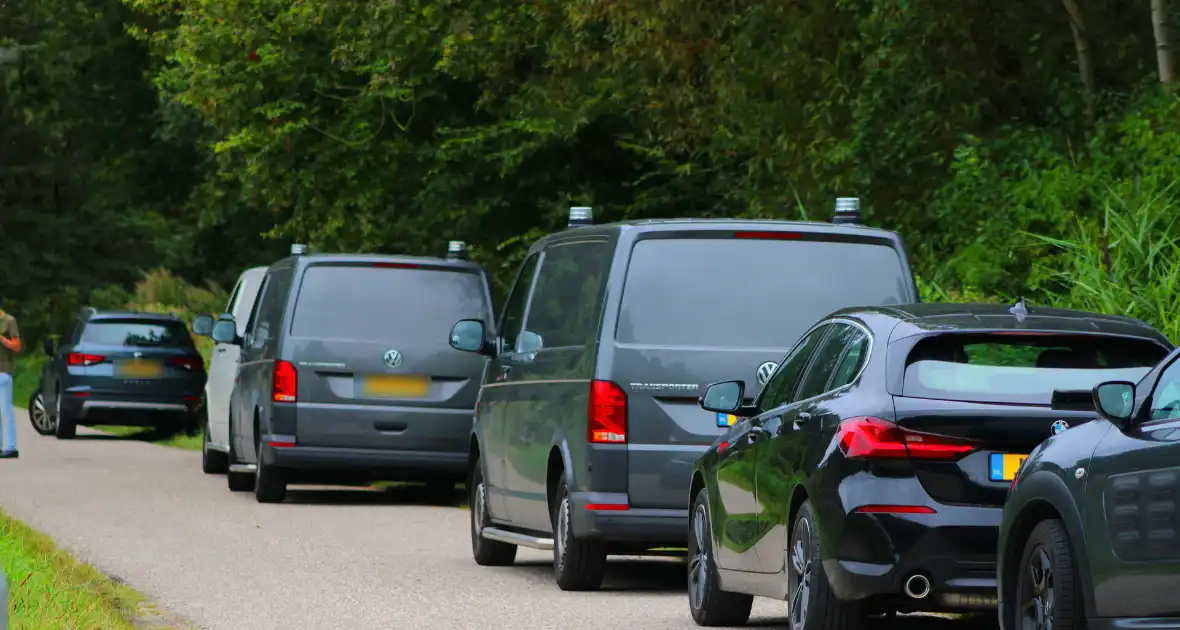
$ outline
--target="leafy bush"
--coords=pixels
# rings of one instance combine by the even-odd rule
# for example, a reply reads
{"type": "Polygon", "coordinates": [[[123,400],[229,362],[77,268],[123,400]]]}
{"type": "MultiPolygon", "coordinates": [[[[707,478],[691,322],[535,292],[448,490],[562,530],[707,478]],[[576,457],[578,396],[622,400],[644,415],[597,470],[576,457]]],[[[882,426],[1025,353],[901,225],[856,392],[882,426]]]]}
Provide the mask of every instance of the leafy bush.
{"type": "MultiPolygon", "coordinates": [[[[131,310],[158,313],[173,313],[178,315],[189,324],[196,315],[206,313],[219,313],[224,311],[227,300],[226,291],[211,281],[204,287],[193,285],[166,269],[158,269],[144,275],[142,280],[136,284],[123,306],[131,310]]],[[[193,335],[198,349],[208,364],[213,343],[209,338],[193,335]]]]}

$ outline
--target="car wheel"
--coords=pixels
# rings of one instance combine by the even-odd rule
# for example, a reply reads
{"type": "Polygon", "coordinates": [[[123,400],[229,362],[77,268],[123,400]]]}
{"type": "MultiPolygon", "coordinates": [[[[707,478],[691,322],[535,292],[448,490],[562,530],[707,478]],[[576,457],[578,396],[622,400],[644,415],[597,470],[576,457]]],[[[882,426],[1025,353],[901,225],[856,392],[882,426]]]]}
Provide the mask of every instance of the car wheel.
{"type": "Polygon", "coordinates": [[[809,500],[804,502],[795,518],[788,544],[787,556],[789,625],[792,630],[852,630],[859,627],[864,617],[860,603],[839,600],[831,588],[823,568],[820,550],[820,537],[813,508],[809,500]]]}
{"type": "Polygon", "coordinates": [[[690,611],[697,624],[703,626],[741,626],[748,622],[753,602],[751,595],[722,591],[713,550],[707,491],[703,489],[698,492],[692,508],[688,546],[688,588],[690,611]]]}
{"type": "Polygon", "coordinates": [[[1083,627],[1084,619],[1079,581],[1075,570],[1069,538],[1061,520],[1051,519],[1039,523],[1030,536],[1022,554],[1016,594],[1016,626],[1025,630],[1072,630],[1083,627]]]}
{"type": "Polygon", "coordinates": [[[232,418],[229,443],[229,450],[227,456],[227,485],[230,491],[235,492],[245,492],[253,490],[255,486],[255,474],[247,472],[237,472],[233,470],[233,466],[240,464],[236,456],[233,444],[232,423],[232,418]]]}
{"type": "Polygon", "coordinates": [[[46,408],[43,394],[38,390],[31,395],[28,405],[28,409],[30,420],[35,430],[41,435],[51,435],[55,434],[56,428],[56,423],[53,417],[46,408]]]}
{"type": "Polygon", "coordinates": [[[76,435],[76,425],[74,419],[67,416],[62,407],[62,400],[63,396],[60,392],[56,397],[55,410],[55,417],[56,421],[55,430],[55,436],[59,439],[73,439],[76,435]]]}
{"type": "Polygon", "coordinates": [[[287,492],[287,485],[283,469],[276,466],[264,464],[260,445],[257,449],[257,465],[255,479],[255,496],[258,503],[281,503],[285,500],[287,492]]]}
{"type": "Polygon", "coordinates": [[[482,474],[482,462],[476,459],[471,472],[469,486],[469,496],[472,552],[476,563],[481,566],[506,566],[514,563],[518,546],[486,539],[479,535],[483,528],[491,523],[487,508],[487,493],[482,474]]]}
{"type": "Polygon", "coordinates": [[[571,504],[567,483],[563,480],[553,510],[552,518],[554,533],[554,567],[556,581],[560,589],[567,591],[577,591],[594,590],[600,587],[605,573],[606,559],[606,549],[601,541],[578,539],[572,531],[571,504]]]}
{"type": "Polygon", "coordinates": [[[202,452],[202,469],[204,473],[213,475],[226,473],[228,468],[228,454],[223,452],[210,449],[210,429],[208,419],[206,414],[203,431],[202,452]]]}

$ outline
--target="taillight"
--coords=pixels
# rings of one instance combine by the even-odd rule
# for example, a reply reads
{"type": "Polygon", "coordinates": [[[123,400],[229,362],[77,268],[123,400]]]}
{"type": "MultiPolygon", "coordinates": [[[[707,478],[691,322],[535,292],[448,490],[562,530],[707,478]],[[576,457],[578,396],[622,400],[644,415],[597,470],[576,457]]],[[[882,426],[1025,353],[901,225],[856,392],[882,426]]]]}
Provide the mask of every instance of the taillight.
{"type": "Polygon", "coordinates": [[[627,443],[627,406],[626,395],[618,385],[612,382],[595,380],[591,384],[588,409],[588,439],[590,443],[627,443]]]}
{"type": "Polygon", "coordinates": [[[734,238],[745,239],[772,240],[795,240],[800,239],[802,235],[800,233],[788,232],[766,231],[738,231],[734,233],[734,238]]]}
{"type": "Polygon", "coordinates": [[[381,268],[410,269],[419,269],[421,265],[409,263],[373,263],[372,267],[381,268]]]}
{"type": "Polygon", "coordinates": [[[67,356],[67,364],[71,366],[89,366],[99,364],[106,361],[106,357],[102,355],[79,353],[69,353],[67,356]]]}
{"type": "Polygon", "coordinates": [[[295,402],[297,397],[297,371],[295,366],[291,363],[287,361],[277,360],[274,365],[272,388],[272,398],[274,402],[295,402]]]}
{"type": "Polygon", "coordinates": [[[198,357],[176,357],[170,360],[170,365],[191,371],[202,371],[204,368],[204,364],[202,359],[198,357]]]}
{"type": "Polygon", "coordinates": [[[965,440],[912,431],[904,429],[889,421],[872,417],[848,418],[840,423],[838,438],[840,446],[846,457],[860,459],[883,459],[910,458],[928,460],[944,460],[955,459],[975,450],[975,445],[965,440]]]}

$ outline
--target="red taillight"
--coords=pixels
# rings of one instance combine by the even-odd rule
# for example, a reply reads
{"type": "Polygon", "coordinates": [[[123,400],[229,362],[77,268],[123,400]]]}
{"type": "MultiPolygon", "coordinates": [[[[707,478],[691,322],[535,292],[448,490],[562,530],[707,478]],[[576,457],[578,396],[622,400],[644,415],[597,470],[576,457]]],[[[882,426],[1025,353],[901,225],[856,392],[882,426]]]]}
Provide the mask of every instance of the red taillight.
{"type": "Polygon", "coordinates": [[[591,511],[629,511],[629,505],[625,504],[587,504],[584,509],[591,511]]]}
{"type": "Polygon", "coordinates": [[[590,443],[627,443],[627,406],[626,395],[618,385],[612,382],[595,380],[591,384],[588,409],[588,438],[590,443]]]}
{"type": "Polygon", "coordinates": [[[295,366],[287,361],[279,360],[275,361],[272,386],[272,398],[274,402],[295,402],[297,397],[297,371],[295,366]]]}
{"type": "Polygon", "coordinates": [[[420,267],[420,265],[408,263],[374,263],[373,266],[379,268],[386,268],[409,269],[416,269],[420,267]]]}
{"type": "Polygon", "coordinates": [[[964,440],[906,430],[887,420],[870,417],[849,418],[841,422],[838,437],[839,443],[846,457],[863,459],[908,458],[932,460],[954,459],[975,450],[975,445],[964,440]]]}
{"type": "Polygon", "coordinates": [[[177,357],[170,360],[170,364],[177,367],[191,371],[202,371],[204,368],[203,360],[197,357],[177,357]]]}
{"type": "Polygon", "coordinates": [[[788,232],[764,231],[737,231],[734,235],[735,238],[744,239],[779,240],[796,240],[802,237],[801,233],[788,232]]]}
{"type": "Polygon", "coordinates": [[[898,514],[934,514],[937,512],[932,508],[925,506],[901,505],[866,505],[857,508],[853,511],[857,513],[878,514],[885,514],[889,513],[898,514]]]}
{"type": "Polygon", "coordinates": [[[71,366],[87,366],[99,364],[106,361],[106,357],[102,355],[79,353],[69,353],[67,356],[67,364],[71,366]]]}

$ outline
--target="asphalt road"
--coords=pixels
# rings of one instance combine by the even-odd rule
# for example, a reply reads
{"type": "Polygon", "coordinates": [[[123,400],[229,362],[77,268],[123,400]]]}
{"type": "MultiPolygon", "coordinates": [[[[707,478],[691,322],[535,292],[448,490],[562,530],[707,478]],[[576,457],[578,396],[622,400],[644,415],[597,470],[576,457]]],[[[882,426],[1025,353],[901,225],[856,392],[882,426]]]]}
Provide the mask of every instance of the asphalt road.
{"type": "MultiPolygon", "coordinates": [[[[673,560],[619,559],[612,563],[603,592],[563,593],[553,584],[549,554],[522,549],[515,567],[478,568],[469,555],[468,512],[410,487],[380,493],[353,489],[296,489],[282,505],[258,505],[251,494],[229,493],[224,477],[201,474],[198,454],[145,443],[80,432],[74,442],[36,436],[20,411],[20,460],[0,460],[0,505],[13,516],[46,533],[83,560],[128,583],[204,630],[346,630],[442,628],[505,629],[695,628],[686,608],[684,567],[673,560]]],[[[785,603],[758,599],[751,626],[785,626],[785,603]]],[[[929,618],[908,618],[895,626],[907,630],[962,630],[975,624],[929,618]]]]}

